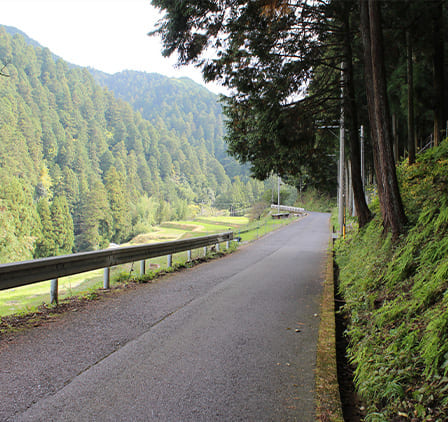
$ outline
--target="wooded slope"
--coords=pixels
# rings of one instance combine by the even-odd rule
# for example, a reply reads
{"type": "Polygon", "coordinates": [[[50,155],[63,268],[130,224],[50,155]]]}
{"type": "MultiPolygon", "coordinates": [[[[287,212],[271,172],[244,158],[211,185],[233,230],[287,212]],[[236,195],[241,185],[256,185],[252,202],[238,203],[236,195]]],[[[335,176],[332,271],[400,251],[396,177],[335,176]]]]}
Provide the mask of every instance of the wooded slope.
{"type": "MultiPolygon", "coordinates": [[[[168,125],[168,119],[158,118],[154,124],[145,119],[126,102],[116,98],[112,92],[100,86],[88,70],[72,65],[54,56],[48,49],[30,45],[21,34],[11,36],[4,27],[0,27],[0,57],[9,63],[7,67],[8,77],[0,77],[0,205],[3,210],[0,239],[0,261],[4,262],[103,247],[112,242],[120,243],[149,228],[153,222],[188,216],[190,204],[212,204],[219,195],[228,195],[232,201],[235,187],[223,166],[215,156],[215,149],[223,153],[222,126],[217,105],[210,111],[207,128],[201,128],[201,121],[191,121],[190,129],[181,134],[182,121],[177,131],[168,125]],[[193,133],[205,134],[197,139],[193,133]]],[[[249,189],[237,178],[236,182],[244,201],[249,202],[259,193],[256,182],[246,182],[249,189]]],[[[210,107],[199,98],[191,100],[200,110],[210,107]]],[[[166,115],[179,118],[179,113],[165,111],[166,115]]]]}
{"type": "Polygon", "coordinates": [[[345,309],[350,319],[348,334],[350,338],[349,356],[356,368],[355,374],[357,387],[367,404],[368,416],[365,420],[386,421],[397,420],[440,421],[448,419],[448,289],[448,139],[439,146],[419,156],[415,165],[401,164],[399,170],[399,179],[405,207],[410,221],[407,234],[393,244],[390,235],[384,234],[376,203],[376,218],[364,229],[352,232],[345,241],[340,241],[336,250],[337,263],[340,269],[340,290],[347,303],[345,309]]]}

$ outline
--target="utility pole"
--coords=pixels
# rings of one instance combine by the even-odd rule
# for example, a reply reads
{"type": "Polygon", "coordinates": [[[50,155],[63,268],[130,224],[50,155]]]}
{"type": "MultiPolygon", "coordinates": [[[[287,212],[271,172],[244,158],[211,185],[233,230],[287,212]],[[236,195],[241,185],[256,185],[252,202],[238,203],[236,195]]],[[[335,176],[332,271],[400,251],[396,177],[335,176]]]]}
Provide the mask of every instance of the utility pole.
{"type": "Polygon", "coordinates": [[[280,214],[280,182],[281,184],[280,176],[278,176],[278,214],[280,214]]]}
{"type": "Polygon", "coordinates": [[[367,204],[369,203],[369,199],[367,193],[366,195],[365,187],[366,183],[365,168],[365,144],[364,127],[365,126],[361,125],[360,129],[360,133],[361,153],[361,173],[362,185],[364,190],[364,194],[366,199],[367,204]]]}
{"type": "Polygon", "coordinates": [[[365,162],[364,141],[364,127],[365,126],[361,125],[360,130],[361,154],[361,176],[363,188],[364,188],[365,184],[365,162]]]}
{"type": "Polygon", "coordinates": [[[345,222],[344,221],[345,204],[344,203],[344,184],[345,162],[345,143],[344,138],[345,132],[344,109],[344,71],[345,65],[343,61],[341,64],[341,104],[340,127],[340,137],[339,165],[339,178],[338,183],[339,187],[338,206],[338,210],[339,234],[345,236],[345,231],[343,228],[345,222]]]}

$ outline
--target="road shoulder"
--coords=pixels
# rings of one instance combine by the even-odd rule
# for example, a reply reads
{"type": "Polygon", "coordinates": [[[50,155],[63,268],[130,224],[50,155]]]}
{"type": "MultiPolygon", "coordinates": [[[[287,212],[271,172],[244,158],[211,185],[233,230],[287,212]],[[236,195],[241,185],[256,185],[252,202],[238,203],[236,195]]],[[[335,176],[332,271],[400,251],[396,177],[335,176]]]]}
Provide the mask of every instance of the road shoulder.
{"type": "Polygon", "coordinates": [[[321,303],[321,317],[317,349],[316,374],[316,420],[322,422],[344,422],[340,397],[337,371],[336,348],[335,310],[334,301],[334,283],[333,262],[332,239],[330,239],[327,255],[327,261],[325,279],[323,293],[321,303]]]}

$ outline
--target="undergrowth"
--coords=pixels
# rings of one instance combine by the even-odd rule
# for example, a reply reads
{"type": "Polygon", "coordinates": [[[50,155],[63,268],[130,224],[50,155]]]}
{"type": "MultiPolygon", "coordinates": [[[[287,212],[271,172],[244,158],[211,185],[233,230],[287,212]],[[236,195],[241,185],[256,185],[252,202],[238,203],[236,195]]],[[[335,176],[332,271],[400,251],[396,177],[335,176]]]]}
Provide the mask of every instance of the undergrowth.
{"type": "Polygon", "coordinates": [[[302,207],[308,211],[321,212],[331,212],[335,205],[335,199],[327,195],[328,194],[321,193],[311,187],[305,191],[300,193],[297,198],[296,203],[297,207],[302,207]]]}
{"type": "Polygon", "coordinates": [[[448,421],[448,141],[444,141],[442,145],[427,152],[412,167],[403,162],[398,170],[402,195],[409,221],[407,233],[394,243],[391,237],[383,233],[377,203],[372,206],[377,216],[367,227],[353,232],[336,244],[336,260],[340,270],[340,291],[346,302],[344,309],[349,318],[350,324],[347,333],[350,343],[348,355],[355,368],[355,384],[368,407],[366,421],[448,421]]]}

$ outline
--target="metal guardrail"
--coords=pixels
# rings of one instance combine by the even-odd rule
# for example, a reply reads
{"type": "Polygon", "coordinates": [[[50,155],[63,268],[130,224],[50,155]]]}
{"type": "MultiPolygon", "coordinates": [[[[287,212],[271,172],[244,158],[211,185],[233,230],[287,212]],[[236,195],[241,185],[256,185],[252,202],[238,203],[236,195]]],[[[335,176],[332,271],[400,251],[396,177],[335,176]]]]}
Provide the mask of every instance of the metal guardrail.
{"type": "Polygon", "coordinates": [[[233,232],[225,232],[197,238],[143,245],[116,248],[41,259],[4,264],[0,264],[0,290],[22,286],[42,281],[51,280],[55,282],[56,290],[54,295],[54,285],[52,285],[52,301],[57,299],[57,278],[72,275],[88,271],[104,268],[104,287],[108,288],[110,267],[126,263],[140,261],[140,272],[145,273],[145,260],[156,257],[169,256],[168,265],[171,266],[171,255],[178,252],[189,251],[188,256],[191,260],[191,250],[212,245],[218,245],[224,242],[228,242],[233,239],[233,232]]]}
{"type": "Polygon", "coordinates": [[[278,209],[281,211],[287,211],[295,213],[301,213],[305,211],[304,208],[293,207],[291,206],[279,205],[271,204],[271,209],[278,209]]]}

